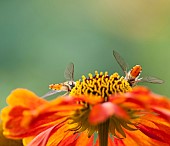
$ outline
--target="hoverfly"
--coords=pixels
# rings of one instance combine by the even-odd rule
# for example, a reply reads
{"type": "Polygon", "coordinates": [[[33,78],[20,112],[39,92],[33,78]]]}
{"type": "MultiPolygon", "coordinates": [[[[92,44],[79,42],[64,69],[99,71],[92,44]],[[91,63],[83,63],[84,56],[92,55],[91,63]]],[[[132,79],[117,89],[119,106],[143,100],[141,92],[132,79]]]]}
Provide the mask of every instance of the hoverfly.
{"type": "Polygon", "coordinates": [[[113,54],[117,62],[118,63],[125,74],[125,78],[129,83],[131,86],[135,86],[137,84],[135,83],[142,82],[146,82],[158,84],[164,83],[162,82],[164,81],[155,77],[149,76],[139,78],[140,74],[142,71],[142,67],[140,65],[136,65],[133,67],[132,68],[132,69],[127,72],[128,66],[127,64],[119,54],[119,53],[113,50],[113,54]]]}
{"type": "Polygon", "coordinates": [[[67,95],[69,93],[75,85],[74,78],[74,65],[75,64],[71,63],[66,67],[64,74],[64,78],[65,77],[67,81],[62,83],[56,84],[51,84],[49,85],[49,89],[51,89],[51,91],[50,91],[44,95],[43,94],[42,98],[46,98],[47,97],[55,94],[61,92],[65,91],[67,95]]]}

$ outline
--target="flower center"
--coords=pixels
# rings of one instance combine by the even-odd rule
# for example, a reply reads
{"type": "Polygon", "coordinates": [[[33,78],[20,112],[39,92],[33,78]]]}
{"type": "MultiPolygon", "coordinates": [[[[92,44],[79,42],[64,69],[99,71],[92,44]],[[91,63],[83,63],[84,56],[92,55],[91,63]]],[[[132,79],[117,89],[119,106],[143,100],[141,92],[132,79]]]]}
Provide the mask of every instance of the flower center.
{"type": "Polygon", "coordinates": [[[109,76],[107,72],[104,73],[104,75],[101,71],[100,74],[96,71],[95,70],[95,75],[89,74],[89,78],[87,78],[84,76],[82,76],[82,81],[77,81],[75,87],[71,90],[70,95],[72,96],[87,95],[85,96],[93,95],[100,96],[106,99],[105,101],[107,101],[107,99],[110,95],[117,93],[125,93],[129,91],[131,91],[131,87],[127,81],[127,80],[124,79],[124,77],[119,78],[121,77],[117,74],[119,73],[115,73],[110,76],[109,76]]]}

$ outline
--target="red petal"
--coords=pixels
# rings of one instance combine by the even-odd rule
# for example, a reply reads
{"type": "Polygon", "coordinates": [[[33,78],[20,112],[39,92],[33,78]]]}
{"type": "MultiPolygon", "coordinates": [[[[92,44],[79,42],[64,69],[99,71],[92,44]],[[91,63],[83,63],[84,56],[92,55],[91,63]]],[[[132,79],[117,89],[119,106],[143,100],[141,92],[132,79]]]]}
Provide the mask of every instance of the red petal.
{"type": "Polygon", "coordinates": [[[130,103],[135,105],[139,107],[143,107],[141,108],[145,107],[145,103],[141,102],[143,101],[138,100],[138,98],[137,98],[131,93],[127,93],[123,95],[121,94],[113,95],[109,97],[109,101],[114,103],[117,104],[123,104],[125,107],[125,103],[126,104],[130,103]]]}
{"type": "Polygon", "coordinates": [[[151,138],[146,135],[139,130],[133,131],[131,131],[124,129],[126,134],[126,138],[122,139],[123,143],[127,146],[169,146],[168,144],[157,140],[151,138]]]}
{"type": "Polygon", "coordinates": [[[168,120],[166,121],[170,121],[170,110],[168,109],[156,107],[151,108],[157,113],[158,113],[160,117],[163,117],[161,118],[168,120]]]}
{"type": "Polygon", "coordinates": [[[110,102],[104,102],[106,103],[99,104],[94,106],[91,111],[89,116],[89,120],[91,124],[97,124],[105,121],[111,116],[114,114],[117,116],[124,118],[128,118],[128,116],[126,112],[120,107],[110,102]]]}
{"type": "Polygon", "coordinates": [[[74,145],[76,144],[76,140],[78,136],[78,134],[74,134],[61,141],[58,145],[59,146],[68,146],[71,145],[69,146],[74,145]]]}
{"type": "Polygon", "coordinates": [[[94,135],[93,134],[90,138],[88,143],[87,146],[92,146],[93,144],[94,139],[94,135]]]}
{"type": "Polygon", "coordinates": [[[160,141],[167,143],[169,143],[170,145],[170,135],[164,131],[159,129],[152,128],[147,126],[145,126],[141,124],[139,124],[139,125],[135,127],[139,128],[139,130],[149,137],[154,139],[160,141]]]}
{"type": "Polygon", "coordinates": [[[125,145],[121,139],[114,138],[114,142],[115,146],[125,146],[125,145]]]}
{"type": "Polygon", "coordinates": [[[33,145],[38,146],[40,146],[38,145],[42,146],[46,145],[49,140],[49,138],[50,138],[52,134],[57,133],[55,132],[64,127],[65,128],[63,125],[66,123],[60,123],[58,124],[57,124],[45,130],[36,136],[28,145],[29,146],[35,146],[33,145]]]}
{"type": "Polygon", "coordinates": [[[134,87],[131,93],[139,95],[142,94],[143,95],[147,95],[151,93],[151,92],[148,88],[141,86],[137,86],[135,87],[134,87]]]}
{"type": "Polygon", "coordinates": [[[169,99],[161,95],[155,94],[153,93],[148,89],[144,87],[141,86],[139,87],[140,86],[133,88],[132,92],[131,92],[128,94],[129,93],[125,94],[131,96],[129,97],[135,98],[147,105],[148,107],[153,106],[155,106],[165,108],[170,109],[170,103],[169,99]]]}
{"type": "Polygon", "coordinates": [[[47,143],[50,136],[52,132],[56,127],[56,125],[44,131],[35,137],[28,145],[29,146],[35,146],[33,145],[38,146],[45,146],[47,143]]]}

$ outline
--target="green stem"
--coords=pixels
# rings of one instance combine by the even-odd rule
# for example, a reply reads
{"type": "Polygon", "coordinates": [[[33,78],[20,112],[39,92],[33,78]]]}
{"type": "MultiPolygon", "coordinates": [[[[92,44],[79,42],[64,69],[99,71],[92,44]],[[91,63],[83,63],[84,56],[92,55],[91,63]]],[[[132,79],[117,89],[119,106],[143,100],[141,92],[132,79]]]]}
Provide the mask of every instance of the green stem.
{"type": "Polygon", "coordinates": [[[99,141],[99,146],[108,146],[108,137],[109,123],[109,119],[103,123],[99,124],[98,127],[99,141]]]}

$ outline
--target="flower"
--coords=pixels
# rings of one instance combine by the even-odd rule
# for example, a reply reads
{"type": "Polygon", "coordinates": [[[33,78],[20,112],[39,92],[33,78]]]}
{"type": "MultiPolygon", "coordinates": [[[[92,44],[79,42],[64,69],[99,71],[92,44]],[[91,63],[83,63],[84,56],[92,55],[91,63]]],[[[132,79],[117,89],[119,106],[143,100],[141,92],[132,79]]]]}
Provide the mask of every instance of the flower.
{"type": "Polygon", "coordinates": [[[107,71],[105,74],[96,72],[95,75],[89,74],[89,78],[83,76],[81,81],[77,81],[69,96],[61,96],[51,101],[47,101],[39,97],[30,91],[25,89],[16,89],[8,96],[7,101],[9,105],[2,110],[1,117],[3,123],[4,135],[9,138],[16,139],[23,139],[23,144],[30,146],[65,146],[69,145],[82,146],[90,146],[95,144],[95,146],[125,146],[130,145],[137,146],[158,146],[162,145],[166,146],[170,145],[170,102],[166,97],[152,93],[149,89],[141,86],[132,88],[127,81],[116,73],[108,77],[107,71]]]}

